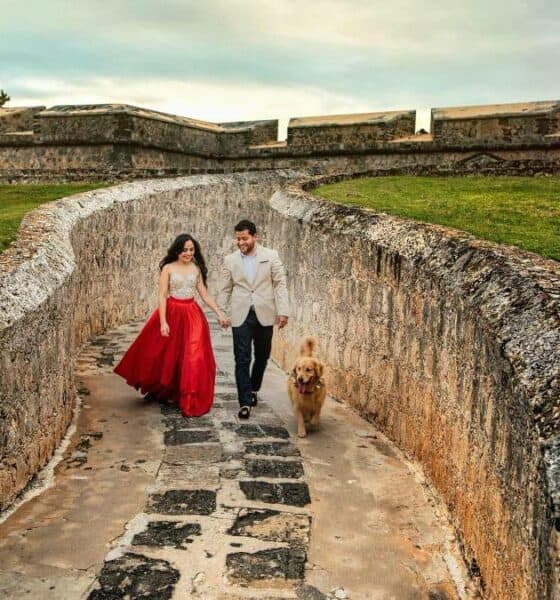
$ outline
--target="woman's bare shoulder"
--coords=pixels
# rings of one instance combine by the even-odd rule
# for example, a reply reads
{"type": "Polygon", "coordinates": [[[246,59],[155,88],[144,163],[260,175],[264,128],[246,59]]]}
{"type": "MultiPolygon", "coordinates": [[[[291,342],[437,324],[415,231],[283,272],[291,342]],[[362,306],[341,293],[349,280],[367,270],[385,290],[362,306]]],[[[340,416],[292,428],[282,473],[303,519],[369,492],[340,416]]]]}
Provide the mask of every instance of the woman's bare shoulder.
{"type": "Polygon", "coordinates": [[[162,274],[169,275],[174,271],[173,264],[174,263],[166,263],[161,269],[160,273],[162,274]]]}

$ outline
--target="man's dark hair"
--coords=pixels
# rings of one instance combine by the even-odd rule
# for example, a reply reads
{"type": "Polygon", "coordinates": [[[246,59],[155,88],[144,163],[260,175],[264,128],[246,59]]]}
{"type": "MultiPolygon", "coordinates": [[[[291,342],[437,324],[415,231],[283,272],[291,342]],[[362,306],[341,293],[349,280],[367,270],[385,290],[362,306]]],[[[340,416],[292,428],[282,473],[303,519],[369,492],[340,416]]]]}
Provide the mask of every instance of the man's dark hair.
{"type": "Polygon", "coordinates": [[[247,230],[251,236],[256,235],[257,231],[256,227],[254,223],[248,220],[244,219],[237,223],[234,228],[235,232],[239,232],[247,230]]]}

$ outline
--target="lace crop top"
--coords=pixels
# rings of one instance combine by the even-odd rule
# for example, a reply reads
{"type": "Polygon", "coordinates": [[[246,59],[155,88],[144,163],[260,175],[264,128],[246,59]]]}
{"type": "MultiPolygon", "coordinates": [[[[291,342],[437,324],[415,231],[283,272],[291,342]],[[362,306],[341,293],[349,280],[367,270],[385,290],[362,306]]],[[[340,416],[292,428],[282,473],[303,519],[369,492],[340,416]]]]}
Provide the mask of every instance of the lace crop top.
{"type": "Polygon", "coordinates": [[[189,299],[194,297],[198,277],[198,273],[183,274],[176,272],[171,272],[169,280],[169,295],[175,298],[182,299],[189,299]]]}

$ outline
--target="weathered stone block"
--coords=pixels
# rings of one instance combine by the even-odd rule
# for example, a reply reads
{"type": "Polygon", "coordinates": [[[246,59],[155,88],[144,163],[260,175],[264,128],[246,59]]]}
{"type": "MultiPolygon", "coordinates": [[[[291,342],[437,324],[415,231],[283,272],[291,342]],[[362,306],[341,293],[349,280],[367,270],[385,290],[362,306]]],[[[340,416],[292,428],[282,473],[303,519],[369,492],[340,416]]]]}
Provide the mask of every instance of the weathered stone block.
{"type": "Polygon", "coordinates": [[[293,444],[285,442],[273,442],[267,443],[263,442],[261,443],[255,442],[246,442],[244,443],[246,454],[267,455],[278,456],[283,457],[300,456],[300,452],[293,444]]]}
{"type": "Polygon", "coordinates": [[[284,439],[289,438],[289,433],[285,428],[276,426],[251,424],[245,424],[238,426],[232,426],[239,437],[250,438],[261,438],[266,437],[284,439]]]}
{"type": "Polygon", "coordinates": [[[260,551],[255,553],[233,553],[226,556],[227,577],[231,582],[249,584],[269,580],[299,580],[304,578],[306,555],[304,551],[296,548],[281,548],[260,551]]]}
{"type": "Polygon", "coordinates": [[[120,598],[155,598],[166,600],[172,597],[175,586],[179,579],[179,572],[166,561],[153,559],[138,554],[128,553],[121,558],[105,563],[98,577],[98,588],[90,593],[87,600],[104,600],[120,598]]]}
{"type": "Polygon", "coordinates": [[[212,463],[220,461],[223,453],[221,444],[217,443],[204,443],[202,444],[185,444],[174,446],[167,446],[164,453],[163,462],[170,464],[184,464],[188,465],[194,463],[212,463]]]}
{"type": "Polygon", "coordinates": [[[185,430],[174,429],[164,432],[164,444],[167,446],[175,446],[185,444],[198,444],[208,442],[213,442],[218,440],[216,432],[212,430],[201,430],[189,429],[185,430]]]}
{"type": "Polygon", "coordinates": [[[214,463],[206,464],[199,463],[185,464],[171,464],[163,462],[160,467],[157,476],[158,484],[173,489],[181,489],[185,488],[190,489],[214,488],[219,486],[220,469],[218,465],[214,463]]]}
{"type": "Polygon", "coordinates": [[[304,483],[272,483],[260,481],[240,481],[240,487],[247,499],[272,504],[283,504],[297,506],[305,506],[311,502],[308,486],[304,483]]]}
{"type": "Polygon", "coordinates": [[[304,473],[301,462],[273,460],[257,459],[247,459],[245,462],[245,468],[248,474],[252,477],[277,478],[283,478],[294,479],[302,477],[304,473]]]}
{"type": "Polygon", "coordinates": [[[169,414],[164,417],[164,423],[167,429],[199,429],[210,428],[214,425],[210,417],[203,417],[191,418],[185,417],[181,414],[169,414]]]}
{"type": "Polygon", "coordinates": [[[193,542],[193,536],[201,536],[201,525],[194,523],[185,523],[170,521],[154,521],[148,523],[147,530],[135,535],[132,541],[132,545],[158,546],[159,547],[171,546],[176,548],[183,549],[193,542]]]}
{"type": "Polygon", "coordinates": [[[311,518],[307,515],[287,513],[271,510],[241,509],[233,525],[228,531],[229,535],[254,537],[266,541],[276,541],[304,547],[308,543],[311,518]]]}
{"type": "Polygon", "coordinates": [[[174,515],[208,515],[213,513],[216,509],[216,492],[209,490],[169,490],[161,494],[155,494],[148,499],[147,512],[174,515]]]}

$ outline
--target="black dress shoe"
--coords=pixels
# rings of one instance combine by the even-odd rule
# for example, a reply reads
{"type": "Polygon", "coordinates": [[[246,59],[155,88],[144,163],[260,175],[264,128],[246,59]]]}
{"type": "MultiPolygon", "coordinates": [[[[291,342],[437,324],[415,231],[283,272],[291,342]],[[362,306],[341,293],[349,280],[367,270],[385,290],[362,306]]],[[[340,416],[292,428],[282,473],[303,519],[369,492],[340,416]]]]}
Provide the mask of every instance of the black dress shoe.
{"type": "Polygon", "coordinates": [[[257,392],[251,392],[251,400],[252,398],[251,406],[257,406],[258,403],[258,399],[257,392]]]}
{"type": "Polygon", "coordinates": [[[243,406],[242,406],[238,412],[238,417],[241,419],[247,419],[249,418],[251,409],[250,406],[245,405],[243,406]]]}

